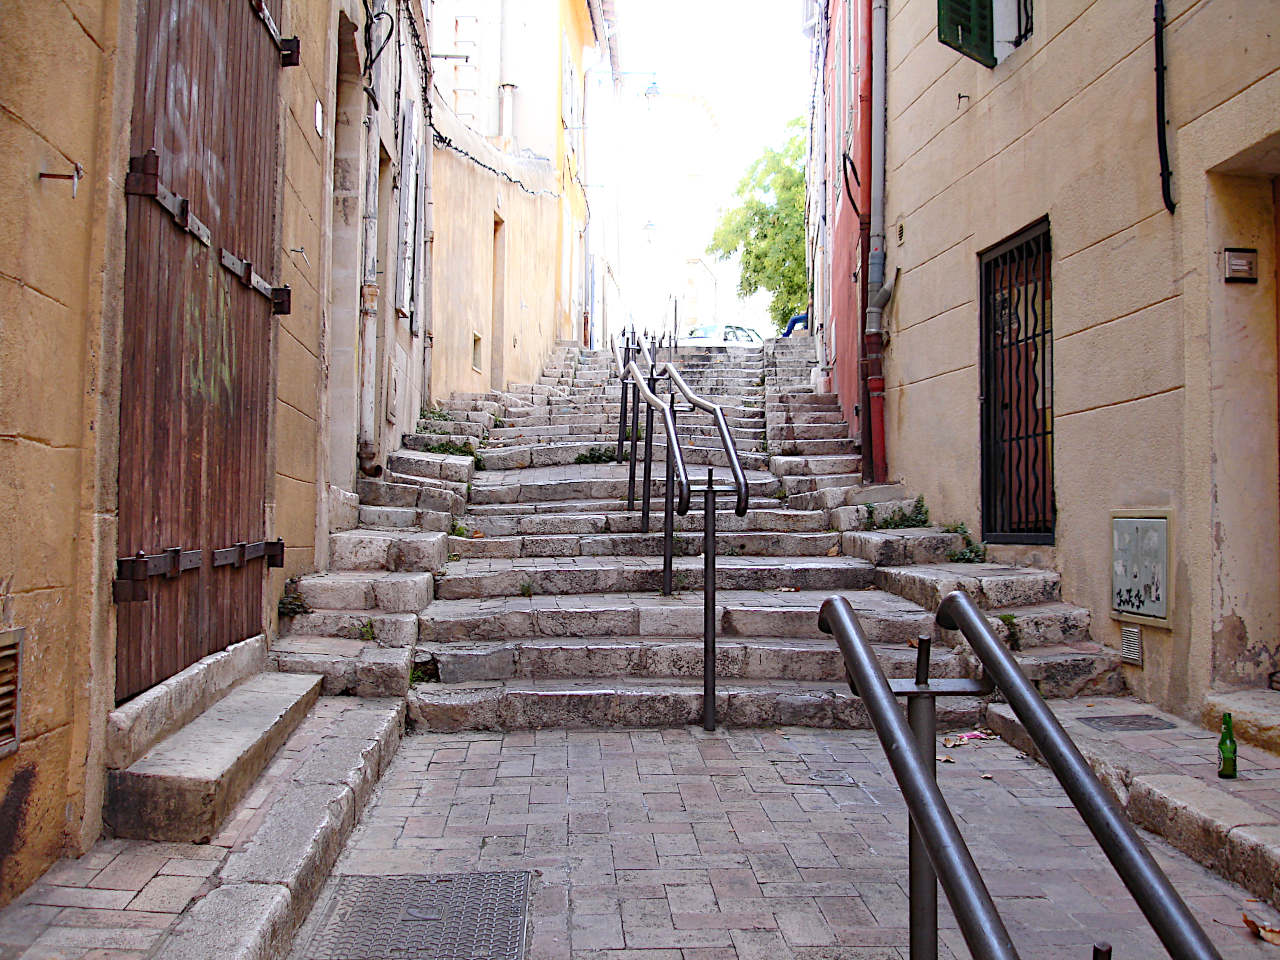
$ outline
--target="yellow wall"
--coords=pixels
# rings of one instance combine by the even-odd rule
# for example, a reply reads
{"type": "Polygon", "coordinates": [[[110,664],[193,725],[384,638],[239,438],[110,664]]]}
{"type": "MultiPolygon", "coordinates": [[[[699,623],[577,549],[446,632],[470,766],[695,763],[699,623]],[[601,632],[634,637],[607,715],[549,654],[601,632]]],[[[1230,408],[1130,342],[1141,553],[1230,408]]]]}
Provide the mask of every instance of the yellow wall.
{"type": "Polygon", "coordinates": [[[1210,683],[1256,682],[1280,628],[1276,597],[1278,504],[1276,436],[1274,233],[1265,163],[1254,160],[1251,180],[1206,172],[1280,129],[1280,39],[1270,5],[1249,0],[1184,0],[1168,4],[1169,117],[1177,214],[1163,209],[1156,157],[1152,28],[1149,8],[1079,1],[1036,5],[1034,35],[999,66],[990,70],[937,43],[934,0],[900,0],[889,7],[888,267],[903,270],[890,307],[886,408],[890,470],[925,495],[936,519],[979,526],[978,252],[1048,214],[1053,243],[1054,427],[1057,545],[1049,548],[998,548],[994,554],[1054,565],[1064,574],[1064,597],[1094,610],[1094,637],[1118,646],[1119,624],[1109,619],[1111,509],[1166,507],[1174,510],[1174,600],[1171,630],[1145,627],[1147,667],[1128,674],[1137,691],[1191,716],[1210,683]],[[1221,247],[1259,246],[1264,280],[1254,288],[1226,288],[1219,277],[1221,247]]]}
{"type": "Polygon", "coordinates": [[[0,21],[0,194],[0,418],[0,628],[26,628],[21,671],[20,749],[0,761],[0,903],[6,902],[62,853],[83,851],[100,830],[102,767],[85,761],[100,754],[103,719],[110,706],[114,675],[109,581],[115,546],[115,505],[119,298],[123,272],[123,184],[132,83],[133,5],[129,0],[86,1],[75,4],[10,4],[0,21]],[[85,175],[73,200],[70,182],[38,179],[38,172],[69,173],[73,162],[82,163],[85,175]]]}

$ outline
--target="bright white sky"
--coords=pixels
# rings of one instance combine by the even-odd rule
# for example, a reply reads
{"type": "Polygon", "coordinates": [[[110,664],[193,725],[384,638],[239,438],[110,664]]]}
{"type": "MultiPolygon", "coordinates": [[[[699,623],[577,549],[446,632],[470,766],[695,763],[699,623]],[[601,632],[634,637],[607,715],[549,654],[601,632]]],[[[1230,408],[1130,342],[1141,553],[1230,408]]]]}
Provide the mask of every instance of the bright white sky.
{"type": "Polygon", "coordinates": [[[704,252],[722,210],[734,204],[733,193],[749,165],[765,147],[783,143],[788,120],[808,114],[812,86],[809,43],[802,32],[801,0],[614,0],[624,87],[614,173],[623,185],[619,206],[623,259],[642,266],[652,304],[641,312],[656,312],[659,301],[678,291],[687,298],[686,311],[710,321],[712,286],[706,268],[688,260],[701,257],[717,276],[720,321],[741,319],[765,333],[771,332],[763,293],[745,303],[736,297],[737,266],[720,263],[704,252]],[[647,100],[641,94],[655,80],[662,95],[647,100]],[[656,229],[646,232],[638,228],[651,221],[656,229]]]}

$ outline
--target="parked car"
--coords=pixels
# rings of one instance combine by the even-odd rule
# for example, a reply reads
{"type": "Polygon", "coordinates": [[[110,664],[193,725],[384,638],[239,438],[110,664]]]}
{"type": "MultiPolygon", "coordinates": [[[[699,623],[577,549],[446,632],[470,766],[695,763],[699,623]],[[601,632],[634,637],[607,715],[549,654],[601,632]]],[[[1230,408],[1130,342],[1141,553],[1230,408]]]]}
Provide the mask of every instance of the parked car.
{"type": "Polygon", "coordinates": [[[678,339],[678,346],[699,347],[759,347],[764,341],[755,330],[745,326],[726,324],[703,324],[695,327],[678,339]]]}

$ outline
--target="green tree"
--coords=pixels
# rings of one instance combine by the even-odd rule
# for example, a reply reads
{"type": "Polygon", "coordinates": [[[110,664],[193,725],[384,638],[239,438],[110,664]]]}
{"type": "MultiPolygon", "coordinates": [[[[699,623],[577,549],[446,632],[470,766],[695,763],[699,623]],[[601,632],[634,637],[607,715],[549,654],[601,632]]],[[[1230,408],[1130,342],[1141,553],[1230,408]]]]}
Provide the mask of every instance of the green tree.
{"type": "Polygon", "coordinates": [[[762,287],[773,295],[768,312],[780,332],[791,315],[804,310],[807,303],[804,221],[805,185],[803,166],[806,136],[803,120],[797,119],[787,125],[793,134],[781,149],[767,148],[753,163],[736,190],[740,204],[723,213],[707,251],[724,261],[741,252],[738,294],[746,298],[762,287]]]}

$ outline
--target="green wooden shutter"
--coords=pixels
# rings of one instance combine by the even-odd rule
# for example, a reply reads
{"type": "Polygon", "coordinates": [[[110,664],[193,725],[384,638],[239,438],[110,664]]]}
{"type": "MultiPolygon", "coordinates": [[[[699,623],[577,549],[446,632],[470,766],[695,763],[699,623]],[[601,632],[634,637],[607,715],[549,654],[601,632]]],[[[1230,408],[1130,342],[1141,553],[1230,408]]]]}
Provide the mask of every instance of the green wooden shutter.
{"type": "Polygon", "coordinates": [[[940,42],[989,67],[995,67],[992,0],[938,0],[938,38],[940,42]]]}

